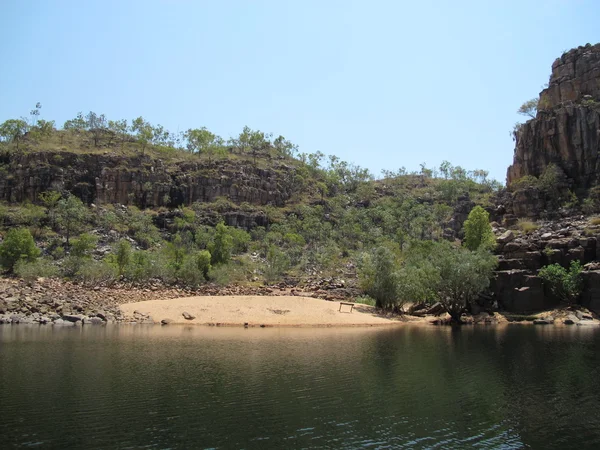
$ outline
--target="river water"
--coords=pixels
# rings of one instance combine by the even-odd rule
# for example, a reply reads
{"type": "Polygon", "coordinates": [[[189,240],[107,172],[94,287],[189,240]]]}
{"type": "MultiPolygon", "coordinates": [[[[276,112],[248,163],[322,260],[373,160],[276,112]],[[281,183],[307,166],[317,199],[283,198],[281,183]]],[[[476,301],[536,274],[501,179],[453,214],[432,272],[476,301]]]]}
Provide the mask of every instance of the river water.
{"type": "Polygon", "coordinates": [[[107,449],[114,448],[392,448],[600,448],[600,330],[581,327],[539,327],[519,325],[462,328],[411,326],[377,329],[235,329],[174,326],[117,326],[72,328],[17,326],[0,326],[0,448],[22,447],[107,449]]]}

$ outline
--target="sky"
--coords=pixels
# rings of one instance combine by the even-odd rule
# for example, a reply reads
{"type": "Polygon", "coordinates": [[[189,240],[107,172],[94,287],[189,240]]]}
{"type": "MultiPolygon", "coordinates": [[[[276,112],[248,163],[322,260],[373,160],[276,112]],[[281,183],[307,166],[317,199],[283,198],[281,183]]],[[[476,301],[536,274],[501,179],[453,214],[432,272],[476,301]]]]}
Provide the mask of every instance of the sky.
{"type": "Polygon", "coordinates": [[[552,63],[564,50],[599,41],[600,3],[596,0],[411,1],[349,0],[145,1],[123,0],[87,1],[0,0],[0,121],[27,115],[38,101],[42,104],[41,117],[61,125],[80,111],[103,113],[110,119],[142,117],[175,132],[203,126],[225,138],[239,134],[244,126],[284,136],[299,146],[301,152],[333,154],[380,174],[381,170],[419,170],[421,162],[432,168],[445,160],[468,169],[487,169],[492,177],[504,182],[507,168],[512,161],[514,146],[510,133],[515,122],[524,120],[515,112],[524,101],[537,96],[549,77],[552,63]]]}

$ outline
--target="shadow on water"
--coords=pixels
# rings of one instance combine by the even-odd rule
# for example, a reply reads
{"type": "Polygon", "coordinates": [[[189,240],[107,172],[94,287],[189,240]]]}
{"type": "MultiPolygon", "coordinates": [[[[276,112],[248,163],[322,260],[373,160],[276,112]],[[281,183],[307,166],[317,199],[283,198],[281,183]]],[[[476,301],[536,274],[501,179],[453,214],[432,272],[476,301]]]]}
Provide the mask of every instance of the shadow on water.
{"type": "Polygon", "coordinates": [[[490,327],[427,327],[410,325],[391,328],[345,329],[254,329],[193,327],[123,326],[60,329],[50,327],[0,326],[0,388],[2,392],[0,434],[8,446],[43,445],[60,448],[138,448],[144,446],[178,448],[275,448],[326,447],[463,448],[473,446],[488,448],[588,448],[600,446],[600,395],[597,390],[600,333],[593,329],[520,326],[490,327]]]}

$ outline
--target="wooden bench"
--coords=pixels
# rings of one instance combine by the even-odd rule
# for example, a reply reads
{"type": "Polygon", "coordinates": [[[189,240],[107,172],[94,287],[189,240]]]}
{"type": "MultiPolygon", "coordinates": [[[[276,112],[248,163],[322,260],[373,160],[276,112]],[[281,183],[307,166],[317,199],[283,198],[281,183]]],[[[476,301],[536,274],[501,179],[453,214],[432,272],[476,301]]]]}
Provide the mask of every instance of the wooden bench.
{"type": "Polygon", "coordinates": [[[340,302],[339,312],[341,312],[342,306],[349,306],[351,307],[350,312],[352,312],[353,308],[355,305],[354,303],[344,302],[340,302]]]}

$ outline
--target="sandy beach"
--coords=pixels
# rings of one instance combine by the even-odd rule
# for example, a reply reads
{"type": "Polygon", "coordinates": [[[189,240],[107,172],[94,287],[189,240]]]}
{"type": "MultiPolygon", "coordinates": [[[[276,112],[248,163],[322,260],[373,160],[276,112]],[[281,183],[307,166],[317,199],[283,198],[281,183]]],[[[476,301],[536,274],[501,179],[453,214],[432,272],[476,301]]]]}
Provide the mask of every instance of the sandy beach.
{"type": "Polygon", "coordinates": [[[373,307],[357,304],[351,313],[349,306],[343,305],[340,313],[340,303],[336,301],[327,301],[308,297],[290,296],[199,296],[164,300],[154,300],[123,304],[120,307],[125,316],[133,318],[136,311],[150,316],[155,323],[159,323],[164,319],[169,319],[171,324],[185,324],[235,326],[262,326],[313,327],[344,326],[380,326],[400,324],[403,320],[397,317],[390,318],[379,315],[373,307]],[[184,311],[195,318],[189,321],[183,317],[184,311]]]}

